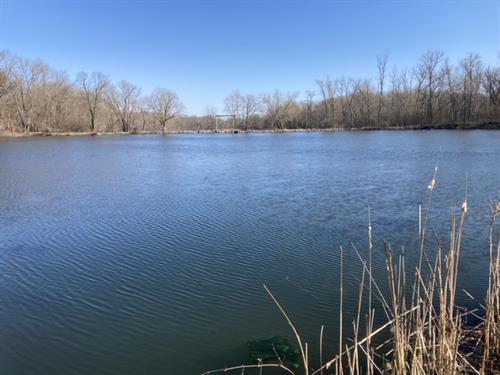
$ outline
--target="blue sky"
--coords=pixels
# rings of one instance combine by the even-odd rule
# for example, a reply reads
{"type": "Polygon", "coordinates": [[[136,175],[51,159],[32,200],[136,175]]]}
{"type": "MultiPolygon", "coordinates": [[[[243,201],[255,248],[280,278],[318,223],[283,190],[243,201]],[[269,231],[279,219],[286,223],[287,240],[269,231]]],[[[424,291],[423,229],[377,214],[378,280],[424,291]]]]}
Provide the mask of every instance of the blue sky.
{"type": "Polygon", "coordinates": [[[223,98],[232,90],[238,88],[245,93],[271,92],[276,88],[293,91],[315,89],[314,79],[330,76],[376,77],[375,55],[384,51],[390,53],[389,65],[413,66],[421,54],[429,49],[440,49],[455,63],[468,52],[480,53],[485,63],[500,64],[500,0],[480,1],[260,1],[209,1],[42,1],[0,0],[0,49],[7,49],[24,57],[42,59],[56,69],[66,70],[72,76],[81,71],[103,71],[114,81],[126,79],[139,86],[147,93],[158,86],[169,88],[177,92],[191,114],[203,114],[205,106],[214,106],[223,111],[223,98]]]}

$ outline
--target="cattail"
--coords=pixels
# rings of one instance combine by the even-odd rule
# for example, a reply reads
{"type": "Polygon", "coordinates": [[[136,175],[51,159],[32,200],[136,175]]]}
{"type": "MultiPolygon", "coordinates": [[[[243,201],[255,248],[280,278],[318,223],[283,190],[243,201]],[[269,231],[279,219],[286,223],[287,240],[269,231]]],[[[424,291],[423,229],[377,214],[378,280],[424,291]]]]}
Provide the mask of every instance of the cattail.
{"type": "Polygon", "coordinates": [[[461,208],[462,212],[465,214],[467,213],[468,209],[468,205],[467,200],[465,200],[462,205],[461,208]]]}
{"type": "Polygon", "coordinates": [[[432,192],[434,190],[436,182],[436,180],[437,172],[438,168],[436,164],[434,171],[433,177],[429,185],[428,184],[428,189],[432,192]]]}
{"type": "Polygon", "coordinates": [[[434,178],[433,178],[428,186],[428,189],[431,191],[433,191],[436,183],[436,179],[434,178]]]}

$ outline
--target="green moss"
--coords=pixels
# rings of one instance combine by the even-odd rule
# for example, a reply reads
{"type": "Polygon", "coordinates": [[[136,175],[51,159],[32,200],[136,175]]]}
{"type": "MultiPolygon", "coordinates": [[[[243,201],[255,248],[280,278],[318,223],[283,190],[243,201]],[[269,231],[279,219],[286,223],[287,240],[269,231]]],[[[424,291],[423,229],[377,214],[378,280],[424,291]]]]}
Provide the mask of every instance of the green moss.
{"type": "Polygon", "coordinates": [[[247,344],[249,351],[249,355],[253,361],[257,363],[260,359],[264,363],[279,363],[277,356],[278,355],[284,364],[294,369],[298,369],[300,366],[298,362],[299,356],[299,351],[291,345],[288,340],[279,336],[272,336],[272,337],[260,340],[250,341],[247,344]]]}

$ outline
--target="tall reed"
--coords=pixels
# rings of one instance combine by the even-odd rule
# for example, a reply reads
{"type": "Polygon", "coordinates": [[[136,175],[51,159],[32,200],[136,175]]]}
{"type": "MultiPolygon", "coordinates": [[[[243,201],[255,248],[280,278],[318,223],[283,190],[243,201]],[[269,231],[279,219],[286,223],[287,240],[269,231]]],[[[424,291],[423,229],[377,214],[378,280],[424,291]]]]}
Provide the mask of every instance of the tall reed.
{"type": "MultiPolygon", "coordinates": [[[[363,259],[358,250],[354,247],[363,267],[359,284],[357,311],[353,321],[353,337],[350,341],[345,338],[343,330],[344,316],[343,302],[344,296],[343,280],[344,248],[340,249],[339,292],[340,296],[339,319],[339,352],[329,360],[323,361],[323,325],[320,332],[320,364],[315,366],[311,363],[308,348],[291,319],[266,285],[265,289],[292,329],[300,351],[303,365],[300,371],[305,375],[342,374],[356,375],[361,374],[400,374],[423,375],[483,374],[500,373],[500,240],[495,241],[495,225],[500,213],[500,202],[493,204],[489,232],[489,280],[485,303],[480,305],[483,311],[466,311],[456,305],[460,260],[462,249],[463,233],[468,211],[467,194],[459,209],[451,209],[451,220],[449,246],[443,250],[439,245],[436,256],[431,260],[426,252],[425,244],[432,194],[436,185],[437,166],[429,187],[429,198],[424,212],[423,221],[419,208],[419,252],[418,263],[412,278],[407,270],[404,251],[396,256],[389,242],[384,243],[388,284],[388,296],[384,294],[372,272],[372,234],[371,211],[368,212],[368,260],[363,259]],[[374,327],[374,316],[373,297],[380,302],[387,319],[380,327],[374,327]],[[464,326],[464,320],[469,314],[479,318],[480,323],[475,327],[464,326]],[[383,333],[388,339],[377,347],[374,343],[374,338],[383,333]],[[465,346],[472,347],[472,350],[463,350],[465,346]],[[365,330],[363,336],[361,328],[364,324],[365,330]]],[[[278,357],[276,363],[248,365],[209,371],[202,375],[224,372],[241,371],[250,368],[258,368],[261,373],[264,368],[272,367],[294,375],[299,373],[286,367],[278,357]]]]}

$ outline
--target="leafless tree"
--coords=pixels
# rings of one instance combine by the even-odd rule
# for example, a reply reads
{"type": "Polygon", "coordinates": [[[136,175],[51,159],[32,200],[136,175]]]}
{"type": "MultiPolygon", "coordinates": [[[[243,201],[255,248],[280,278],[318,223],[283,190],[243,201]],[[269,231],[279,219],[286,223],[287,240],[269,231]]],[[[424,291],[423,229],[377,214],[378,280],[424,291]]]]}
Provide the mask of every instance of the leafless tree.
{"type": "Polygon", "coordinates": [[[212,130],[212,131],[216,130],[216,120],[215,116],[216,116],[218,112],[216,107],[212,106],[206,106],[204,110],[204,114],[201,119],[200,128],[206,130],[212,130]]]}
{"type": "Polygon", "coordinates": [[[439,51],[429,51],[421,57],[419,66],[418,67],[419,76],[425,84],[426,106],[426,115],[430,125],[433,123],[434,110],[433,106],[437,95],[438,97],[438,92],[441,87],[443,75],[441,70],[441,66],[444,56],[443,52],[439,51]]]}
{"type": "Polygon", "coordinates": [[[266,113],[270,120],[273,127],[279,130],[284,130],[285,126],[285,122],[290,119],[290,115],[292,114],[293,107],[296,106],[295,100],[299,93],[291,93],[283,94],[280,90],[276,90],[272,95],[266,94],[262,96],[262,102],[266,109],[266,113]]]}
{"type": "Polygon", "coordinates": [[[167,133],[167,125],[169,121],[181,114],[184,108],[177,95],[175,92],[162,88],[158,88],[151,94],[150,99],[150,106],[151,112],[153,116],[161,128],[163,133],[167,133]]]}
{"type": "Polygon", "coordinates": [[[374,96],[370,80],[364,79],[366,80],[355,80],[354,85],[353,98],[357,105],[353,110],[355,121],[358,126],[366,126],[371,127],[373,122],[372,117],[372,99],[374,99],[374,96]]]}
{"type": "Polygon", "coordinates": [[[462,77],[463,87],[462,96],[463,100],[462,107],[462,115],[463,123],[470,122],[477,109],[477,104],[476,102],[480,92],[482,76],[481,78],[482,67],[482,63],[478,54],[468,54],[460,63],[460,67],[462,71],[463,79],[462,77]]]}
{"type": "Polygon", "coordinates": [[[377,56],[378,81],[379,87],[378,99],[377,114],[377,126],[380,126],[381,116],[383,104],[384,92],[384,85],[386,73],[387,64],[388,60],[388,53],[384,52],[383,54],[377,56]]]}
{"type": "Polygon", "coordinates": [[[500,113],[500,67],[494,67],[488,66],[485,70],[483,76],[482,85],[483,83],[484,90],[488,97],[488,106],[492,115],[498,116],[500,113]]]}
{"type": "Polygon", "coordinates": [[[399,126],[410,124],[410,115],[414,112],[415,104],[413,101],[414,97],[412,90],[411,76],[409,73],[407,67],[399,71],[396,69],[393,70],[393,74],[391,79],[392,83],[392,91],[390,94],[394,101],[393,118],[393,123],[399,126]]]}
{"type": "Polygon", "coordinates": [[[226,114],[233,116],[233,126],[237,126],[241,119],[243,114],[244,98],[239,90],[234,90],[226,97],[224,101],[226,114]]]}
{"type": "MultiPolygon", "coordinates": [[[[500,64],[484,67],[478,54],[469,54],[455,63],[446,58],[441,51],[429,51],[421,57],[414,68],[394,68],[387,74],[387,55],[377,56],[378,79],[348,78],[317,80],[318,96],[312,91],[306,91],[304,97],[298,102],[297,95],[278,91],[260,96],[244,95],[237,89],[225,99],[225,112],[235,116],[235,121],[245,129],[273,129],[325,127],[349,129],[376,126],[381,129],[387,126],[420,127],[431,124],[435,126],[446,123],[465,125],[475,122],[498,122],[500,118],[500,64]]],[[[213,129],[215,110],[208,110],[209,115],[197,116],[180,116],[182,106],[176,94],[168,90],[157,90],[150,96],[142,96],[140,88],[123,80],[114,87],[102,73],[80,74],[73,80],[63,71],[57,71],[39,61],[23,59],[6,51],[0,51],[0,132],[52,132],[96,130],[131,132],[139,128],[143,131],[158,129],[188,130],[213,129]]]]}
{"type": "Polygon", "coordinates": [[[13,59],[8,51],[0,51],[0,99],[7,95],[11,91],[13,87],[13,82],[11,81],[13,68],[13,59]]]}
{"type": "Polygon", "coordinates": [[[23,131],[28,133],[35,130],[38,122],[33,120],[40,111],[36,111],[44,100],[41,96],[43,92],[42,87],[47,83],[48,67],[39,61],[33,62],[19,57],[15,62],[13,70],[14,86],[14,99],[16,109],[23,131]]]}
{"type": "Polygon", "coordinates": [[[305,117],[305,128],[312,128],[313,115],[314,111],[314,99],[316,95],[316,93],[312,90],[306,90],[305,95],[305,99],[304,103],[305,107],[304,109],[305,117]]]}
{"type": "Polygon", "coordinates": [[[213,118],[217,115],[217,108],[213,106],[208,106],[206,107],[205,108],[205,116],[213,118]]]}
{"type": "Polygon", "coordinates": [[[259,109],[259,102],[256,96],[251,94],[248,94],[242,97],[242,106],[241,111],[243,122],[245,132],[248,128],[249,122],[257,113],[259,109]]]}
{"type": "Polygon", "coordinates": [[[138,87],[124,80],[121,80],[116,87],[112,85],[108,86],[107,97],[114,113],[118,120],[122,132],[126,133],[134,130],[134,123],[138,101],[141,91],[138,87]]]}
{"type": "Polygon", "coordinates": [[[353,128],[356,116],[356,112],[353,103],[354,97],[356,92],[358,88],[359,80],[354,79],[350,79],[342,77],[342,78],[338,80],[338,84],[340,97],[340,104],[342,116],[342,123],[344,128],[353,128]]]}
{"type": "Polygon", "coordinates": [[[331,127],[335,127],[335,106],[336,84],[328,76],[324,81],[320,80],[316,80],[316,83],[319,89],[322,99],[324,111],[324,116],[325,120],[331,127]]]}
{"type": "Polygon", "coordinates": [[[448,104],[447,102],[448,112],[448,117],[450,121],[455,122],[457,119],[458,113],[459,87],[454,68],[451,64],[448,59],[446,59],[443,68],[444,80],[445,80],[444,84],[447,90],[448,104]]]}
{"type": "Polygon", "coordinates": [[[153,116],[150,109],[150,98],[148,97],[140,97],[138,101],[137,110],[139,117],[140,127],[142,132],[145,132],[148,125],[148,123],[150,123],[153,116]]]}
{"type": "Polygon", "coordinates": [[[77,111],[75,92],[66,73],[67,72],[52,72],[49,81],[46,85],[44,95],[46,99],[44,109],[43,119],[45,124],[45,129],[52,131],[54,130],[59,131],[72,128],[73,122],[73,116],[77,111]]]}
{"type": "Polygon", "coordinates": [[[89,129],[91,132],[95,132],[98,110],[98,109],[102,102],[105,91],[109,84],[109,80],[104,74],[97,72],[92,73],[90,76],[84,72],[80,72],[77,77],[77,83],[84,95],[86,104],[90,118],[89,129]]]}
{"type": "Polygon", "coordinates": [[[12,75],[13,65],[13,59],[11,54],[7,51],[0,51],[0,130],[2,127],[6,128],[8,124],[7,125],[8,109],[8,99],[14,87],[13,74],[12,75]]]}

